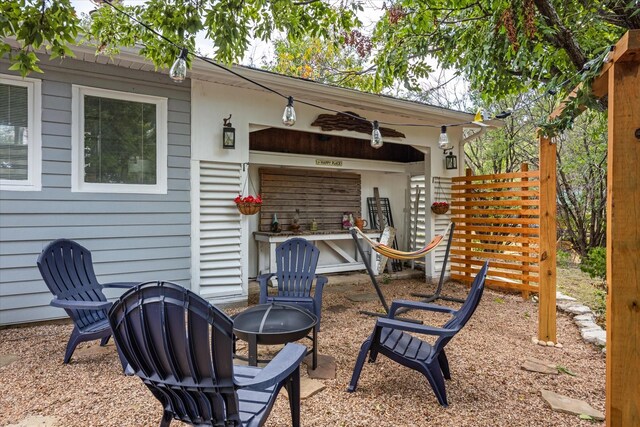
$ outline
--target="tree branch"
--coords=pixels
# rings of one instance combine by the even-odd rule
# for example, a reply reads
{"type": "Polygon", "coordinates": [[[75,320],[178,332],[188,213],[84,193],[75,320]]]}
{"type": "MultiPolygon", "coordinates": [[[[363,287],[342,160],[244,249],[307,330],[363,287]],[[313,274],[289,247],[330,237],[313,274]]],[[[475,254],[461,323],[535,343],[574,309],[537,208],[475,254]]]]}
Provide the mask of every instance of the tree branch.
{"type": "Polygon", "coordinates": [[[549,26],[556,30],[555,37],[550,37],[550,41],[556,46],[564,50],[567,54],[572,62],[579,71],[587,61],[585,55],[575,38],[569,29],[565,27],[555,9],[549,0],[534,0],[537,8],[549,26]]]}

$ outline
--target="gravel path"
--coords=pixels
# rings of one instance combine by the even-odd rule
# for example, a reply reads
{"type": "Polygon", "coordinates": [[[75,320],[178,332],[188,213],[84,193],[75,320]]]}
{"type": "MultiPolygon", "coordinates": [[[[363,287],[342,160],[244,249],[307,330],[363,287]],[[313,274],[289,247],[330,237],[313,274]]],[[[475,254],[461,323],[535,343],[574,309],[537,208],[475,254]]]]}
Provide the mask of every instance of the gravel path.
{"type": "MultiPolygon", "coordinates": [[[[488,290],[470,322],[446,347],[453,378],[446,383],[450,408],[440,408],[425,378],[381,356],[375,364],[365,364],[356,394],[345,393],[360,345],[372,330],[374,318],[357,314],[358,309],[377,310],[378,302],[354,303],[347,299],[347,295],[373,292],[370,284],[334,287],[328,284],[323,305],[322,331],[319,336],[320,353],[334,356],[337,364],[337,379],[323,381],[327,388],[302,402],[302,426],[572,426],[592,426],[594,422],[579,420],[577,416],[552,412],[539,395],[542,388],[585,401],[604,412],[605,386],[605,358],[596,347],[582,342],[576,327],[568,317],[558,314],[558,337],[564,348],[545,348],[531,343],[531,337],[536,335],[537,305],[514,295],[506,295],[488,290]],[[544,359],[566,368],[577,376],[563,374],[550,376],[524,371],[520,367],[527,357],[544,359]]],[[[34,415],[55,416],[60,426],[158,426],[162,408],[137,377],[123,377],[114,347],[105,351],[96,345],[83,344],[84,349],[65,367],[61,362],[72,325],[50,325],[0,330],[0,355],[18,355],[17,361],[0,369],[0,425],[12,424],[34,415]]],[[[425,291],[424,282],[417,280],[398,280],[382,286],[387,299],[407,297],[411,291],[425,291]]],[[[290,426],[287,398],[280,396],[266,426],[290,426]]],[[[439,326],[445,317],[412,312],[408,315],[439,326]]],[[[466,288],[456,284],[448,284],[445,291],[456,296],[465,296],[466,288]]]]}

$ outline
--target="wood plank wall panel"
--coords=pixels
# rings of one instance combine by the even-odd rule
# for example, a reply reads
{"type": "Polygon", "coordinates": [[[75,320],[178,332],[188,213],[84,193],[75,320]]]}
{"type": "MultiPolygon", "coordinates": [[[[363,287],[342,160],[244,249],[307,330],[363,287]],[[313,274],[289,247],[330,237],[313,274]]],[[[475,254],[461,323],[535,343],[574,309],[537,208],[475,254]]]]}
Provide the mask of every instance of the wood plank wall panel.
{"type": "Polygon", "coordinates": [[[300,220],[301,230],[308,230],[313,218],[318,222],[318,231],[337,230],[343,229],[341,222],[343,212],[352,212],[355,216],[361,214],[361,178],[359,174],[352,173],[301,169],[281,168],[260,168],[260,193],[263,199],[263,203],[260,215],[260,231],[269,231],[273,216],[276,213],[283,231],[287,231],[295,214],[296,208],[300,210],[300,220]]]}
{"type": "Polygon", "coordinates": [[[519,291],[525,295],[529,292],[538,292],[539,275],[540,227],[539,192],[540,180],[538,171],[524,171],[515,173],[475,176],[470,175],[453,178],[451,211],[456,227],[452,244],[451,257],[452,278],[468,283],[472,281],[477,271],[485,260],[489,260],[490,264],[487,285],[519,291]]]}
{"type": "Polygon", "coordinates": [[[370,146],[370,139],[365,136],[361,139],[325,134],[317,134],[286,129],[271,128],[250,133],[250,150],[259,151],[346,158],[387,161],[404,163],[411,162],[419,162],[424,160],[424,154],[409,145],[397,144],[386,141],[381,148],[375,149],[370,146]]]}

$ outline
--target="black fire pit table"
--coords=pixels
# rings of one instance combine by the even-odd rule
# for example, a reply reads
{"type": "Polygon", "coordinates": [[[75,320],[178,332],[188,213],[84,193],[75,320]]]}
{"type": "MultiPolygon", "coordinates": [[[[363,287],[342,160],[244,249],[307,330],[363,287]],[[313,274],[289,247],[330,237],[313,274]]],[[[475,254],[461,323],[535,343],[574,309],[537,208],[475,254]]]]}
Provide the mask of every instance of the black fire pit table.
{"type": "MultiPolygon", "coordinates": [[[[248,342],[248,360],[249,366],[256,366],[258,362],[266,362],[257,358],[257,345],[271,345],[284,344],[296,341],[306,337],[312,341],[312,349],[306,353],[312,355],[312,370],[317,368],[317,331],[315,327],[317,321],[317,317],[304,308],[298,306],[274,302],[254,306],[234,316],[234,333],[239,339],[248,342]],[[312,336],[307,335],[312,330],[312,336]]],[[[245,358],[236,355],[240,360],[245,358]]]]}

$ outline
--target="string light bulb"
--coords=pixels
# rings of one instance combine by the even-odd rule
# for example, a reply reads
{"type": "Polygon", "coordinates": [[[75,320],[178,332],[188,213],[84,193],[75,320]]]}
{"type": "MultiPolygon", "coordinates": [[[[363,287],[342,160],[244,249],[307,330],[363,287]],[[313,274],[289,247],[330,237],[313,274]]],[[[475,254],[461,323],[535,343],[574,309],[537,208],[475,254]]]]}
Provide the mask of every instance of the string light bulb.
{"type": "Polygon", "coordinates": [[[296,120],[296,115],[295,111],[293,107],[293,97],[289,96],[287,105],[284,110],[283,116],[282,117],[282,121],[285,126],[292,126],[295,124],[296,120]]]}
{"type": "Polygon", "coordinates": [[[379,124],[378,121],[373,121],[372,124],[373,129],[372,130],[370,146],[377,150],[383,146],[383,141],[381,133],[379,128],[379,124]]]}
{"type": "Polygon", "coordinates": [[[181,83],[185,80],[187,72],[187,64],[186,62],[188,51],[186,48],[182,48],[180,54],[170,69],[169,75],[172,80],[177,83],[181,83]]]}
{"type": "Polygon", "coordinates": [[[441,131],[438,142],[438,146],[440,149],[447,150],[453,148],[449,141],[447,134],[447,126],[442,125],[444,126],[441,126],[441,131]]]}

